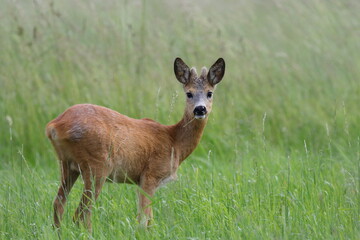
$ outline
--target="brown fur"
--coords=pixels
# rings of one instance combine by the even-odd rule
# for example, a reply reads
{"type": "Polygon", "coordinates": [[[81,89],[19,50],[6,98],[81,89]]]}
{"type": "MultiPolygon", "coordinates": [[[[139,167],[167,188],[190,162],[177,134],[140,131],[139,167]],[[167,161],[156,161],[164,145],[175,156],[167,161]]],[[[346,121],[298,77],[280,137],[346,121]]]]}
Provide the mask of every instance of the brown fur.
{"type": "MultiPolygon", "coordinates": [[[[61,184],[54,202],[54,218],[55,226],[59,227],[67,197],[77,178],[81,175],[84,181],[84,192],[79,206],[76,211],[74,219],[83,221],[88,229],[91,230],[91,209],[92,201],[98,197],[105,180],[121,183],[131,183],[139,185],[142,190],[139,194],[139,221],[145,225],[152,219],[152,212],[149,197],[153,196],[157,187],[168,180],[176,178],[176,170],[183,160],[190,155],[200,141],[207,119],[195,120],[193,114],[194,106],[188,98],[187,105],[183,118],[176,125],[166,126],[149,119],[133,119],[107,108],[89,104],[80,104],[71,107],[55,119],[47,124],[46,133],[53,145],[59,158],[61,170],[61,184]],[[92,186],[96,186],[93,193],[92,186]]],[[[202,92],[213,91],[214,87],[206,78],[206,68],[198,79],[196,72],[188,69],[181,59],[181,72],[179,81],[184,84],[184,91],[202,92]]],[[[208,114],[211,110],[212,98],[207,103],[208,114]]],[[[175,70],[176,76],[179,76],[175,70]]]]}

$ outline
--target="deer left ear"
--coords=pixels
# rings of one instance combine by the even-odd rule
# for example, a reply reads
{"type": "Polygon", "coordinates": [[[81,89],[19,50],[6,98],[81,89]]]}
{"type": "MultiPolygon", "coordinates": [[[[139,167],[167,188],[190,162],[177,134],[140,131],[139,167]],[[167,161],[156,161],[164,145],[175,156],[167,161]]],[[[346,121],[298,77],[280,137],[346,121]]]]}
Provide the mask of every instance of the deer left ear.
{"type": "Polygon", "coordinates": [[[207,77],[208,82],[213,86],[214,86],[219,83],[222,79],[224,75],[225,71],[225,62],[223,58],[219,58],[211,67],[209,70],[207,77]]]}

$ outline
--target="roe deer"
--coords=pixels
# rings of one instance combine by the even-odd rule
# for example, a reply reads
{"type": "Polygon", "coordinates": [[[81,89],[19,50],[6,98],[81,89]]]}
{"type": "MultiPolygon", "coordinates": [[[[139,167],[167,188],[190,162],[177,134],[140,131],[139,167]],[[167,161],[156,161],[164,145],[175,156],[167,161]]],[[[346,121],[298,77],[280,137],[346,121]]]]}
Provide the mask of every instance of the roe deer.
{"type": "Polygon", "coordinates": [[[166,126],[149,119],[133,119],[110,109],[96,105],[86,104],[73,105],[55,119],[48,123],[46,127],[46,133],[56,151],[61,166],[61,183],[56,197],[53,204],[54,210],[54,226],[59,228],[68,194],[81,173],[84,184],[84,188],[81,200],[74,217],[74,221],[81,220],[91,232],[91,205],[97,198],[105,181],[108,180],[119,183],[133,183],[139,185],[139,210],[138,221],[146,226],[152,218],[151,198],[159,186],[167,181],[176,179],[176,171],[180,164],[193,152],[200,140],[212,106],[213,93],[216,85],[222,80],[225,70],[225,61],[220,57],[208,70],[204,66],[199,77],[195,68],[189,68],[180,58],[176,58],[174,64],[174,70],[177,80],[182,84],[187,97],[185,112],[182,119],[175,125],[166,126]]]}

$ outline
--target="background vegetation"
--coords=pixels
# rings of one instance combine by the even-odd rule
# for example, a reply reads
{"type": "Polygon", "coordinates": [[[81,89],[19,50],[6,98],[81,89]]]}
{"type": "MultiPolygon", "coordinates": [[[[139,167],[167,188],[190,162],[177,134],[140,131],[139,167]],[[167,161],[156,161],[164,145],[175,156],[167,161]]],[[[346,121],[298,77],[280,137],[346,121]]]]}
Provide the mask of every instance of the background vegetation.
{"type": "Polygon", "coordinates": [[[197,149],[179,169],[179,180],[160,189],[154,199],[155,221],[149,232],[139,229],[136,222],[136,186],[107,184],[94,208],[92,237],[70,221],[83,189],[79,180],[70,196],[61,234],[64,239],[352,239],[360,239],[359,207],[360,135],[360,2],[355,0],[333,1],[318,0],[292,1],[279,0],[259,1],[166,1],[162,0],[146,1],[51,1],[47,0],[25,1],[0,0],[0,239],[55,239],[59,236],[52,229],[52,204],[59,182],[59,172],[54,152],[44,133],[45,124],[73,104],[86,102],[106,106],[135,118],[150,117],[164,124],[173,124],[182,117],[185,97],[173,74],[173,60],[180,55],[190,66],[209,66],[219,57],[223,57],[227,64],[226,74],[215,95],[213,111],[201,143],[197,149]]]}

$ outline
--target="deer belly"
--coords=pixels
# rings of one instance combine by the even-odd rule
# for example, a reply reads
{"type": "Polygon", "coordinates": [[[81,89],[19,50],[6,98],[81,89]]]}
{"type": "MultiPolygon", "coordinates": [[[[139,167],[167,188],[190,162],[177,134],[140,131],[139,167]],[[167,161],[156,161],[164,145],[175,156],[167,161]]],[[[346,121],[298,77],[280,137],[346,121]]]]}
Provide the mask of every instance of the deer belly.
{"type": "Polygon", "coordinates": [[[134,184],[138,184],[139,182],[140,177],[135,174],[127,172],[124,170],[120,169],[116,169],[111,172],[107,179],[108,181],[116,183],[125,183],[134,184]]]}
{"type": "Polygon", "coordinates": [[[108,175],[108,179],[116,183],[123,183],[138,184],[140,180],[140,177],[142,168],[136,164],[134,164],[140,162],[138,161],[130,161],[125,158],[118,156],[118,157],[114,159],[113,169],[109,176],[108,175]]]}

